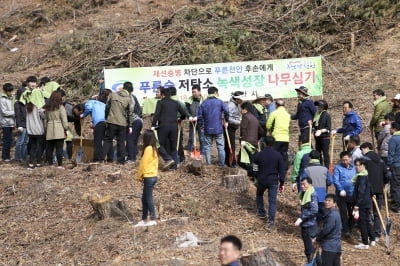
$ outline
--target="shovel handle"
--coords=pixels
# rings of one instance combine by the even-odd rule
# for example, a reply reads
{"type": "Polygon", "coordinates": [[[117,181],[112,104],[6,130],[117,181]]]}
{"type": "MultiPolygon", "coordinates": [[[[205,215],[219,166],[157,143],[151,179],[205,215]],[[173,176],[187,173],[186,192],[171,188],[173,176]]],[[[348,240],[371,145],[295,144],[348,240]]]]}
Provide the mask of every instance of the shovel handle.
{"type": "Polygon", "coordinates": [[[387,235],[386,231],[385,227],[386,229],[386,227],[383,220],[381,213],[379,209],[379,207],[375,197],[372,197],[372,200],[374,204],[376,209],[382,225],[383,230],[384,228],[385,235],[387,235]]]}
{"type": "Polygon", "coordinates": [[[387,197],[388,191],[388,185],[386,185],[383,192],[384,192],[383,195],[384,193],[385,207],[386,211],[387,219],[389,219],[389,215],[388,202],[388,195],[387,197]]]}

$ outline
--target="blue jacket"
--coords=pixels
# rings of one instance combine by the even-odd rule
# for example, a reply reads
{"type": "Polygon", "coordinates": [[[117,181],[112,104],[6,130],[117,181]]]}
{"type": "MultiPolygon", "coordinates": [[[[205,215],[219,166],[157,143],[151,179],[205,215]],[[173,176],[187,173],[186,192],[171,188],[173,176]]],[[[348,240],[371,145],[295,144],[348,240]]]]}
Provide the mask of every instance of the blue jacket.
{"type": "Polygon", "coordinates": [[[328,169],[324,166],[323,166],[318,162],[319,163],[314,162],[310,162],[310,164],[304,170],[302,174],[301,179],[308,177],[310,177],[312,181],[312,183],[318,196],[319,202],[319,203],[323,203],[325,199],[327,186],[331,185],[331,182],[328,169]]]}
{"type": "Polygon", "coordinates": [[[85,109],[83,115],[83,117],[85,117],[90,114],[92,118],[93,127],[94,126],[95,126],[100,122],[106,121],[105,120],[105,112],[106,104],[100,101],[96,100],[90,100],[85,103],[85,109]]]}
{"type": "Polygon", "coordinates": [[[361,119],[355,111],[350,111],[349,113],[345,114],[343,120],[342,124],[342,128],[337,129],[337,133],[342,133],[344,137],[349,135],[350,136],[357,136],[361,133],[363,129],[361,119]]]}
{"type": "Polygon", "coordinates": [[[316,190],[311,196],[311,200],[310,202],[306,204],[301,206],[301,217],[300,217],[302,220],[301,227],[306,227],[317,226],[318,203],[318,196],[316,190]]]}
{"type": "Polygon", "coordinates": [[[354,165],[352,164],[347,168],[342,165],[344,164],[339,164],[335,166],[333,174],[333,182],[336,188],[336,193],[338,196],[341,190],[345,190],[346,192],[346,196],[352,196],[354,192],[354,186],[351,179],[355,176],[356,172],[354,165]]]}
{"type": "Polygon", "coordinates": [[[399,168],[400,166],[400,135],[397,134],[397,131],[396,133],[392,135],[391,139],[389,140],[388,149],[388,166],[390,167],[394,167],[399,168]]]}
{"type": "Polygon", "coordinates": [[[308,121],[310,120],[312,121],[317,110],[316,107],[311,99],[304,99],[298,103],[297,110],[296,114],[291,116],[292,121],[293,120],[298,120],[298,123],[300,128],[304,128],[309,126],[308,121]]]}
{"type": "Polygon", "coordinates": [[[204,127],[204,133],[208,135],[216,135],[221,134],[224,132],[222,120],[222,113],[224,116],[225,121],[229,121],[229,112],[227,107],[223,101],[213,96],[208,98],[204,101],[203,101],[199,108],[197,116],[198,118],[198,124],[202,127],[204,127]]]}
{"type": "Polygon", "coordinates": [[[335,209],[330,209],[323,218],[323,226],[321,230],[316,237],[316,241],[319,242],[323,251],[332,252],[341,252],[341,233],[342,227],[341,218],[339,212],[335,209]]]}
{"type": "Polygon", "coordinates": [[[265,185],[278,184],[278,180],[282,185],[285,181],[285,175],[283,159],[282,155],[271,147],[266,147],[260,152],[255,155],[253,159],[253,164],[258,165],[258,171],[256,174],[257,179],[260,184],[265,185]]]}

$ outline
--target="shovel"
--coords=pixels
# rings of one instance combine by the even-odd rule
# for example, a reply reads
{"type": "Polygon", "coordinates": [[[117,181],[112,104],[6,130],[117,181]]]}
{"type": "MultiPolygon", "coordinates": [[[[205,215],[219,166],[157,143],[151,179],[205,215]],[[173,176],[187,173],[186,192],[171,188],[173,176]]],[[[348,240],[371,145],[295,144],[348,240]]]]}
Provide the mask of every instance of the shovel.
{"type": "Polygon", "coordinates": [[[319,263],[321,260],[321,256],[318,250],[319,249],[315,249],[315,250],[312,256],[312,260],[309,262],[305,263],[305,266],[314,266],[319,265],[319,263]]]}
{"type": "Polygon", "coordinates": [[[377,151],[377,150],[375,142],[375,138],[374,127],[371,126],[370,129],[371,134],[371,138],[373,149],[376,153],[377,151]]]}
{"type": "Polygon", "coordinates": [[[390,238],[389,234],[387,233],[385,225],[380,211],[378,207],[378,204],[375,198],[376,197],[372,197],[372,200],[374,204],[376,209],[382,225],[385,235],[386,241],[385,240],[385,245],[387,249],[389,248],[390,238]]]}
{"type": "Polygon", "coordinates": [[[181,123],[179,120],[178,125],[178,134],[177,139],[176,150],[179,151],[180,140],[181,130],[181,123]]]}
{"type": "Polygon", "coordinates": [[[390,242],[390,237],[389,237],[391,226],[392,225],[391,222],[389,215],[388,204],[388,198],[387,196],[388,192],[387,185],[384,190],[385,207],[386,211],[386,232],[387,234],[385,246],[388,248],[389,248],[390,242]]]}
{"type": "Polygon", "coordinates": [[[230,139],[228,133],[227,127],[224,126],[226,135],[227,136],[227,140],[229,149],[229,160],[228,158],[229,165],[232,165],[234,157],[234,156],[231,145],[230,139]]]}
{"type": "Polygon", "coordinates": [[[196,139],[196,130],[197,122],[193,122],[192,124],[193,130],[193,136],[194,140],[193,151],[191,153],[191,158],[198,159],[196,160],[200,159],[200,151],[198,149],[196,139]]]}
{"type": "Polygon", "coordinates": [[[329,158],[330,156],[329,172],[332,176],[334,169],[333,160],[333,156],[335,140],[335,135],[331,134],[331,141],[330,154],[329,158]]]}

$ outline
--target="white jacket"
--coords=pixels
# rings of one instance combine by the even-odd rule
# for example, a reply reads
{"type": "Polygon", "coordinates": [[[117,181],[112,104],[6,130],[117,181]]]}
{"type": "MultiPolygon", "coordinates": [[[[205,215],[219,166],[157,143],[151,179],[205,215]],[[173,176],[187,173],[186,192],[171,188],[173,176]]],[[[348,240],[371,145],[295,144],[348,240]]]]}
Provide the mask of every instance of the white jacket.
{"type": "Polygon", "coordinates": [[[0,126],[3,127],[14,127],[15,125],[15,119],[14,104],[14,100],[13,96],[9,97],[5,94],[1,94],[0,99],[0,126]]]}

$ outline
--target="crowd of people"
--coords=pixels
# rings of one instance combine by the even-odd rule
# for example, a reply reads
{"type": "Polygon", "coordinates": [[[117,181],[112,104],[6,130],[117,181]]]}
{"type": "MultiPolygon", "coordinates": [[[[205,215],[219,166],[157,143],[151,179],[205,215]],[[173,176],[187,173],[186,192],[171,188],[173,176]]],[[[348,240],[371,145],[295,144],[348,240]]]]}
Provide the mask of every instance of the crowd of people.
{"type": "Polygon", "coordinates": [[[142,202],[143,206],[142,220],[137,226],[154,226],[156,217],[152,193],[158,174],[158,156],[164,160],[162,170],[176,169],[185,159],[185,149],[190,152],[197,148],[207,164],[216,164],[222,167],[243,167],[257,187],[256,197],[257,217],[267,220],[266,227],[270,230],[274,230],[277,207],[277,194],[284,191],[289,164],[288,158],[290,121],[297,120],[299,129],[299,149],[295,156],[291,178],[293,191],[299,194],[300,216],[293,225],[300,227],[307,260],[311,260],[316,247],[320,246],[327,265],[339,265],[341,250],[340,238],[350,238],[356,222],[360,230],[362,241],[354,248],[365,249],[374,246],[381,236],[383,230],[379,221],[378,210],[372,204],[373,199],[377,201],[378,208],[382,208],[385,184],[390,184],[391,210],[396,213],[400,212],[400,93],[389,102],[382,90],[373,90],[374,108],[372,118],[369,123],[372,140],[361,144],[360,135],[363,130],[361,119],[350,101],[343,101],[343,121],[340,128],[333,129],[327,101],[323,100],[312,101],[305,86],[297,87],[298,102],[296,113],[290,114],[286,109],[284,99],[274,99],[268,94],[258,96],[252,101],[246,101],[244,91],[233,91],[228,104],[219,99],[217,87],[209,87],[205,96],[198,85],[192,86],[192,96],[185,102],[178,100],[176,87],[159,87],[155,98],[145,99],[142,107],[134,94],[132,82],[126,82],[115,92],[103,88],[99,94],[84,103],[74,105],[66,101],[66,95],[57,82],[44,77],[38,83],[37,77],[31,76],[14,92],[15,86],[9,83],[3,85],[3,93],[0,98],[0,124],[2,128],[2,160],[6,163],[12,162],[11,151],[14,128],[17,132],[14,161],[25,164],[31,169],[48,165],[63,168],[63,158],[72,158],[72,135],[82,135],[82,119],[90,115],[94,142],[93,162],[102,163],[134,163],[139,156],[138,145],[143,125],[142,114],[151,115],[151,129],[145,129],[143,136],[143,150],[138,168],[138,179],[144,182],[142,202]],[[334,166],[332,158],[332,141],[340,133],[343,150],[340,154],[340,162],[334,166]],[[186,118],[190,122],[187,145],[183,145],[183,122],[186,118]],[[215,139],[218,157],[213,162],[212,147],[215,139]],[[264,208],[264,193],[268,189],[268,213],[264,208]],[[334,184],[336,194],[327,194],[327,187],[334,184]],[[337,203],[338,215],[334,211],[337,203]],[[114,138],[117,144],[114,152],[114,138]]]}

